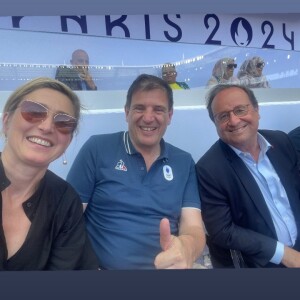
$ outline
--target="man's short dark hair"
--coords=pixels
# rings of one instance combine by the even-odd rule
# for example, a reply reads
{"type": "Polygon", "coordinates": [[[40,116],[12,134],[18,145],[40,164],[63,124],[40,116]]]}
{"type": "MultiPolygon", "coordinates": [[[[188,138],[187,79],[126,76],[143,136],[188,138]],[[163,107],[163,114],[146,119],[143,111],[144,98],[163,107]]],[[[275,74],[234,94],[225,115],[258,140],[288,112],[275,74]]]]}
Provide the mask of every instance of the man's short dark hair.
{"type": "Polygon", "coordinates": [[[173,92],[169,85],[162,79],[156,76],[147,74],[141,74],[135,79],[129,88],[127,93],[127,97],[125,107],[129,109],[130,107],[132,98],[135,93],[139,91],[149,91],[157,89],[161,89],[161,90],[165,91],[168,99],[168,106],[169,110],[173,110],[173,92]]]}

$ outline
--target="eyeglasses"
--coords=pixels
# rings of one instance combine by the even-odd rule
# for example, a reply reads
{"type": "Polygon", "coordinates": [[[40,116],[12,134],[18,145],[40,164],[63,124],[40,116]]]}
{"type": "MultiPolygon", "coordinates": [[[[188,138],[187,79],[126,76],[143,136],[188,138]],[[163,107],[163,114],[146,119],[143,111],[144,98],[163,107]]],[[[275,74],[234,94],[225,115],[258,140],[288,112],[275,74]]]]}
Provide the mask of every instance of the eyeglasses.
{"type": "Polygon", "coordinates": [[[242,117],[246,115],[247,115],[249,108],[248,110],[248,106],[251,104],[246,104],[248,105],[241,105],[237,106],[232,110],[224,112],[219,113],[213,116],[216,122],[219,123],[224,123],[228,121],[230,117],[230,113],[233,112],[234,115],[238,117],[242,117]]]}
{"type": "Polygon", "coordinates": [[[257,63],[256,66],[258,68],[263,68],[265,65],[265,63],[261,62],[263,63],[257,63]]]}
{"type": "MultiPolygon", "coordinates": [[[[44,121],[47,117],[50,110],[42,104],[29,100],[24,100],[20,105],[21,115],[27,122],[32,123],[36,123],[44,121]]],[[[55,127],[60,133],[64,134],[68,134],[73,133],[76,128],[77,124],[76,118],[64,113],[56,113],[53,117],[53,122],[54,120],[55,127]]]]}
{"type": "Polygon", "coordinates": [[[169,76],[173,76],[177,74],[177,72],[175,71],[171,72],[165,72],[161,75],[164,77],[169,76]]]}
{"type": "Polygon", "coordinates": [[[237,64],[227,64],[227,67],[228,69],[232,69],[237,68],[237,64]]]}

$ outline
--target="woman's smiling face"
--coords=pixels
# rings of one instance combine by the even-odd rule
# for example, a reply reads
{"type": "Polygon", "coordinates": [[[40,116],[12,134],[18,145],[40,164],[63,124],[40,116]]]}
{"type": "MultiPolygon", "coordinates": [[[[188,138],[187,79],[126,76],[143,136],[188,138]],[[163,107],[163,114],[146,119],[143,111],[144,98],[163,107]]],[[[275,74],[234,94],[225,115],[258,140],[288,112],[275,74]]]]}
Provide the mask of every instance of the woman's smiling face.
{"type": "Polygon", "coordinates": [[[41,121],[32,123],[24,119],[21,113],[20,104],[15,111],[3,113],[3,130],[6,136],[7,142],[3,151],[9,151],[9,155],[13,155],[15,160],[34,166],[47,167],[53,161],[62,155],[72,140],[72,133],[65,134],[60,132],[55,126],[53,117],[57,113],[64,113],[74,117],[74,109],[71,100],[65,95],[58,91],[48,88],[40,88],[28,94],[22,99],[21,103],[25,100],[30,100],[41,104],[49,109],[47,117],[41,121]]]}

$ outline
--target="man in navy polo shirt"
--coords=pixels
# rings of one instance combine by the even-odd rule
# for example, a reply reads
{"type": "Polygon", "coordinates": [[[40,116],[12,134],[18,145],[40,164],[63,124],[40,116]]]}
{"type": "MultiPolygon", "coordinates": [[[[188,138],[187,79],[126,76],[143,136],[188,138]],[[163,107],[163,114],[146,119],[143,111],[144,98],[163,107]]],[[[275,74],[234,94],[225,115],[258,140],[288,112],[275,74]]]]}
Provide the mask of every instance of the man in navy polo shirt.
{"type": "Polygon", "coordinates": [[[164,80],[155,76],[142,74],[133,82],[128,91],[125,107],[126,119],[128,123],[128,131],[109,134],[97,135],[90,137],[79,152],[70,170],[67,179],[78,192],[84,204],[87,228],[102,269],[170,269],[191,268],[196,259],[201,255],[205,245],[205,235],[203,227],[200,206],[200,202],[195,171],[195,164],[190,154],[171,145],[163,140],[163,136],[171,120],[173,112],[173,95],[172,90],[164,80]]]}

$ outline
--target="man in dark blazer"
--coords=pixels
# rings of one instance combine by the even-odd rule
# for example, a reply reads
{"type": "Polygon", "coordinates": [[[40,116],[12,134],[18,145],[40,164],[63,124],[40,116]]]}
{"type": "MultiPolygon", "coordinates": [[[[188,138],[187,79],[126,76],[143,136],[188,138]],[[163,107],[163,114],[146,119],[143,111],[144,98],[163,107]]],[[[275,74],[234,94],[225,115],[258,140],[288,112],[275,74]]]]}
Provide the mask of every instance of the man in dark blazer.
{"type": "Polygon", "coordinates": [[[59,66],[56,72],[55,79],[59,80],[68,86],[73,90],[98,90],[89,71],[89,57],[86,51],[80,49],[76,49],[72,54],[72,59],[70,60],[71,66],[59,66]]]}
{"type": "Polygon", "coordinates": [[[235,85],[218,85],[210,90],[207,99],[207,106],[210,118],[214,123],[220,138],[200,159],[196,165],[202,208],[202,214],[208,237],[207,241],[209,248],[213,267],[300,267],[300,177],[297,167],[297,154],[287,134],[280,131],[258,130],[259,122],[259,110],[258,103],[252,90],[243,86],[235,85]]]}

